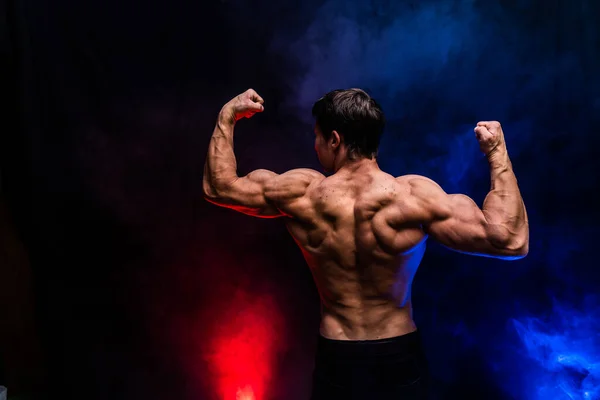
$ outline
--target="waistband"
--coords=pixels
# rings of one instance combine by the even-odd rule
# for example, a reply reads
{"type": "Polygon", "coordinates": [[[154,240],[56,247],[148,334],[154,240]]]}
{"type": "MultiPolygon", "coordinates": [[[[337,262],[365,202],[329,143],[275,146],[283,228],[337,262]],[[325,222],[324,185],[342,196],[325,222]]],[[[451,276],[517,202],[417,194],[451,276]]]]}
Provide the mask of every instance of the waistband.
{"type": "Polygon", "coordinates": [[[351,356],[367,356],[369,357],[411,353],[422,350],[422,344],[420,332],[416,331],[396,337],[373,340],[337,340],[326,338],[319,334],[317,346],[317,353],[321,355],[344,356],[346,357],[351,356]]]}

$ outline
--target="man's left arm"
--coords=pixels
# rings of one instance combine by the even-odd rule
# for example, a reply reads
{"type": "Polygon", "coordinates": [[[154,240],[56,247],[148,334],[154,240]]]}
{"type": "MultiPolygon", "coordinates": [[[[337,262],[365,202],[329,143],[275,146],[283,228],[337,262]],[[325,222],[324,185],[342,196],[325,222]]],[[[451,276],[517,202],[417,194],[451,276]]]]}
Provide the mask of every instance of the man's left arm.
{"type": "Polygon", "coordinates": [[[295,204],[304,197],[310,185],[317,178],[322,175],[315,171],[304,169],[292,170],[280,175],[268,170],[256,170],[243,177],[237,176],[237,166],[233,142],[235,124],[239,119],[252,117],[255,113],[263,111],[263,100],[256,92],[250,89],[227,103],[220,112],[210,143],[204,171],[203,184],[203,191],[206,199],[212,203],[250,215],[265,218],[274,218],[284,216],[294,216],[295,204]]]}

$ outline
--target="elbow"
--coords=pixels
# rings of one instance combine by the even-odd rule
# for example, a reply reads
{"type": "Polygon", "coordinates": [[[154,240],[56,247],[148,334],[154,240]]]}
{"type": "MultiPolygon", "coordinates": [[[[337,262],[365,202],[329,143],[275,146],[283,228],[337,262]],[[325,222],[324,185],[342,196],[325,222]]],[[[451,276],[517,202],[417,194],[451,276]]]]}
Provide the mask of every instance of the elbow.
{"type": "Polygon", "coordinates": [[[529,252],[529,239],[527,238],[523,243],[517,250],[517,255],[521,258],[523,258],[527,256],[529,252]]]}
{"type": "Polygon", "coordinates": [[[529,241],[528,236],[523,237],[509,238],[500,249],[502,254],[500,258],[507,260],[517,260],[525,258],[529,252],[529,241]]]}
{"type": "Polygon", "coordinates": [[[209,180],[205,177],[204,176],[203,183],[203,195],[206,200],[213,199],[216,195],[216,191],[211,184],[209,180]]]}
{"type": "Polygon", "coordinates": [[[511,249],[514,253],[518,260],[526,257],[529,252],[529,229],[528,224],[524,224],[518,232],[513,238],[511,242],[511,249]]]}
{"type": "Polygon", "coordinates": [[[203,196],[205,200],[209,201],[213,201],[217,199],[218,197],[216,193],[212,188],[203,187],[203,196]]]}
{"type": "Polygon", "coordinates": [[[221,205],[225,203],[223,196],[220,195],[218,191],[211,189],[207,190],[203,190],[203,196],[205,200],[209,202],[217,205],[221,205]]]}
{"type": "Polygon", "coordinates": [[[213,174],[208,171],[208,165],[205,169],[202,182],[203,196],[205,200],[219,205],[224,202],[226,202],[232,191],[232,187],[235,179],[226,178],[213,174]]]}
{"type": "Polygon", "coordinates": [[[231,185],[225,185],[221,184],[219,185],[215,185],[210,182],[204,181],[203,186],[203,196],[205,200],[211,203],[218,205],[225,205],[230,203],[231,185]]]}
{"type": "Polygon", "coordinates": [[[509,260],[517,260],[525,258],[528,255],[529,251],[529,245],[527,244],[516,248],[514,248],[510,249],[510,251],[511,255],[506,258],[509,260]]]}
{"type": "Polygon", "coordinates": [[[521,229],[517,232],[506,229],[496,229],[493,235],[488,236],[491,245],[492,245],[496,252],[495,257],[506,260],[516,260],[524,258],[528,255],[529,249],[529,234],[528,229],[521,229]]]}
{"type": "Polygon", "coordinates": [[[206,179],[203,182],[203,195],[205,199],[206,200],[212,203],[218,202],[221,197],[221,190],[219,190],[206,179]]]}

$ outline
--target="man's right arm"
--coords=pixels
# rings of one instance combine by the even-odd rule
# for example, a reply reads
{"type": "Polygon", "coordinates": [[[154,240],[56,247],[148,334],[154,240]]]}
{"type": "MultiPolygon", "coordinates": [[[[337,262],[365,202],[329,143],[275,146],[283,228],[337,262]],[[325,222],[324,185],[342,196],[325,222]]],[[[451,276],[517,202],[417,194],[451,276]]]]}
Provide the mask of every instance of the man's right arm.
{"type": "Polygon", "coordinates": [[[425,211],[424,231],[444,245],[454,250],[477,255],[507,259],[518,259],[527,256],[529,245],[529,230],[527,214],[505,145],[502,131],[499,123],[494,122],[485,127],[484,133],[497,132],[497,143],[491,146],[478,136],[482,149],[487,155],[490,166],[491,178],[491,189],[480,209],[474,201],[467,196],[446,194],[438,184],[424,177],[408,177],[411,191],[425,211]]]}

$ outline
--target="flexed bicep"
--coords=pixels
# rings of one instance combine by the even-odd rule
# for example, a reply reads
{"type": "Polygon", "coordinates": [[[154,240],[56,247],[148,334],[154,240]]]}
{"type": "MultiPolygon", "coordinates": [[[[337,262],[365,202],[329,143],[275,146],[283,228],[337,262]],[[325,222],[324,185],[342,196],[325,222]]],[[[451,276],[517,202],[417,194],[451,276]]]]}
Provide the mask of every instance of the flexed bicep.
{"type": "Polygon", "coordinates": [[[456,251],[483,256],[507,259],[517,259],[523,256],[521,247],[515,244],[513,237],[507,227],[501,224],[494,223],[493,216],[488,215],[470,197],[459,194],[447,194],[441,187],[431,180],[423,177],[416,177],[410,180],[411,192],[419,202],[424,212],[423,228],[427,234],[442,244],[456,251]]]}
{"type": "Polygon", "coordinates": [[[488,231],[488,224],[482,211],[472,199],[467,196],[461,195],[450,195],[446,194],[443,199],[441,197],[435,207],[431,220],[424,225],[426,232],[442,244],[456,251],[484,255],[490,255],[496,252],[496,248],[491,245],[491,238],[488,231]]]}
{"type": "Polygon", "coordinates": [[[211,203],[243,213],[248,215],[265,218],[275,218],[283,216],[280,210],[270,202],[265,196],[266,188],[272,180],[277,179],[278,175],[272,171],[264,170],[256,170],[243,177],[239,177],[225,185],[221,185],[220,190],[205,194],[205,198],[211,203]]]}
{"type": "Polygon", "coordinates": [[[254,171],[243,177],[238,178],[222,188],[221,192],[213,196],[207,196],[207,200],[213,203],[245,214],[262,218],[275,218],[285,216],[294,216],[297,212],[298,206],[302,206],[302,200],[311,184],[323,175],[313,170],[299,169],[292,170],[282,174],[277,174],[271,171],[262,169],[254,171]]]}

